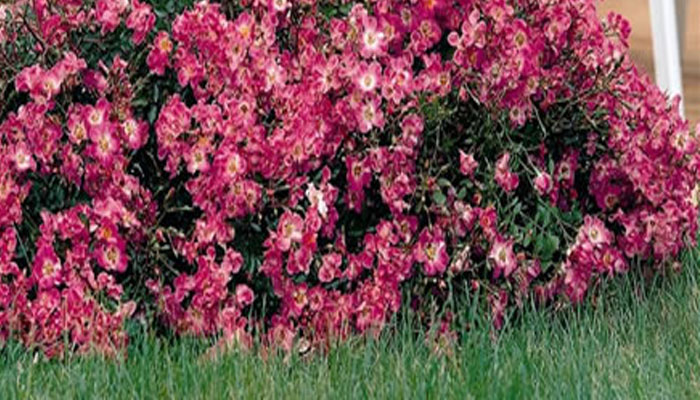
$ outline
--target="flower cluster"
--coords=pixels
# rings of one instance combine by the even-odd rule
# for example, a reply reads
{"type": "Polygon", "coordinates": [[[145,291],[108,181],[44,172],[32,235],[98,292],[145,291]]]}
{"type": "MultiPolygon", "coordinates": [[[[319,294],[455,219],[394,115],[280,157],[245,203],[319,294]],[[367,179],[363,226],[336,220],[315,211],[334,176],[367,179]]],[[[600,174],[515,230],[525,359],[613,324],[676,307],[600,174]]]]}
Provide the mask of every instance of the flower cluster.
{"type": "Polygon", "coordinates": [[[80,352],[98,351],[104,354],[114,354],[126,343],[127,337],[122,328],[124,320],[130,317],[136,306],[134,301],[122,302],[123,286],[117,282],[118,276],[126,271],[128,260],[125,239],[119,234],[123,227],[115,225],[121,218],[119,205],[105,202],[96,202],[92,207],[78,206],[57,214],[43,213],[40,228],[40,235],[36,242],[36,253],[28,275],[24,274],[17,265],[11,265],[2,275],[13,278],[6,291],[12,298],[4,298],[2,303],[11,305],[3,317],[7,327],[28,347],[38,346],[49,356],[60,355],[64,350],[64,340],[68,340],[73,350],[80,352]]]}
{"type": "Polygon", "coordinates": [[[125,299],[123,281],[130,264],[130,253],[144,242],[155,212],[150,193],[127,170],[129,154],[143,145],[148,135],[148,124],[135,118],[131,109],[124,106],[129,87],[124,70],[126,64],[117,58],[105,73],[118,84],[102,94],[111,98],[111,102],[94,90],[97,101],[93,104],[72,103],[63,113],[52,98],[78,84],[67,79],[85,70],[86,62],[69,51],[49,70],[33,65],[19,73],[16,82],[17,91],[29,91],[31,101],[6,117],[0,126],[0,205],[3,209],[0,224],[3,245],[0,254],[0,294],[0,335],[4,338],[11,335],[30,347],[38,347],[51,357],[64,354],[66,339],[74,351],[114,354],[128,341],[122,325],[136,308],[136,302],[125,299]],[[57,190],[61,193],[63,210],[45,200],[57,190]]]}
{"type": "Polygon", "coordinates": [[[566,274],[564,280],[567,295],[573,302],[580,302],[585,294],[591,277],[594,272],[600,274],[613,274],[626,271],[628,267],[627,262],[623,255],[613,244],[613,234],[607,229],[602,221],[594,217],[587,216],[577,235],[576,240],[568,251],[568,257],[564,267],[566,274]]]}
{"type": "Polygon", "coordinates": [[[51,101],[54,96],[60,92],[61,86],[66,79],[77,74],[87,67],[84,60],[78,59],[74,53],[67,52],[62,60],[56,64],[49,70],[44,70],[39,64],[25,69],[16,77],[15,84],[17,92],[28,92],[35,103],[39,104],[43,104],[51,101]]]}
{"type": "Polygon", "coordinates": [[[697,230],[699,139],[664,95],[633,66],[627,55],[628,24],[618,15],[598,20],[594,0],[470,0],[335,2],[245,1],[236,6],[203,1],[172,14],[142,0],[97,1],[86,9],[80,1],[35,2],[29,10],[36,18],[23,26],[41,58],[16,74],[14,91],[19,94],[0,124],[0,321],[0,336],[17,338],[52,355],[62,354],[62,337],[78,350],[111,353],[127,342],[122,323],[136,310],[179,334],[221,337],[220,347],[252,345],[254,331],[263,344],[291,350],[298,340],[320,346],[353,334],[379,334],[394,315],[412,309],[427,326],[440,326],[435,343],[451,343],[459,322],[457,299],[483,293],[495,327],[501,328],[510,309],[532,296],[541,302],[580,301],[599,276],[626,272],[640,258],[662,266],[693,242],[697,230]],[[72,42],[89,34],[123,53],[91,54],[91,40],[72,42]]]}

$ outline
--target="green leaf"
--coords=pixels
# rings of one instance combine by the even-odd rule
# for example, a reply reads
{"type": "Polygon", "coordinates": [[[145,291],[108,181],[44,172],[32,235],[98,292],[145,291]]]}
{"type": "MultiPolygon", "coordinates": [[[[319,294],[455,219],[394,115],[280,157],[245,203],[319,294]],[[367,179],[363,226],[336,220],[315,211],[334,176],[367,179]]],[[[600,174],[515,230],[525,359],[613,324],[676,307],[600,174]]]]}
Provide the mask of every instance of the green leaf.
{"type": "Polygon", "coordinates": [[[550,209],[546,206],[541,203],[538,207],[536,216],[535,220],[540,224],[540,227],[544,229],[550,225],[552,221],[552,213],[550,209]]]}
{"type": "Polygon", "coordinates": [[[465,187],[462,187],[458,193],[457,193],[456,197],[461,200],[465,198],[467,193],[467,191],[465,187]]]}
{"type": "Polygon", "coordinates": [[[538,235],[535,243],[535,247],[534,252],[538,255],[541,260],[551,261],[556,251],[559,249],[560,241],[558,237],[550,234],[538,235]]]}
{"type": "Polygon", "coordinates": [[[551,269],[551,268],[554,264],[553,263],[549,261],[544,261],[542,259],[540,265],[542,273],[544,273],[551,269]]]}
{"type": "Polygon", "coordinates": [[[451,186],[451,182],[448,180],[444,178],[439,178],[437,182],[439,186],[444,187],[449,187],[451,186]]]}
{"type": "Polygon", "coordinates": [[[440,190],[436,190],[433,194],[433,199],[436,204],[440,205],[444,205],[446,201],[446,197],[445,196],[440,190]]]}
{"type": "Polygon", "coordinates": [[[148,113],[148,117],[149,123],[153,124],[155,122],[157,115],[157,108],[154,104],[150,109],[148,113]]]}

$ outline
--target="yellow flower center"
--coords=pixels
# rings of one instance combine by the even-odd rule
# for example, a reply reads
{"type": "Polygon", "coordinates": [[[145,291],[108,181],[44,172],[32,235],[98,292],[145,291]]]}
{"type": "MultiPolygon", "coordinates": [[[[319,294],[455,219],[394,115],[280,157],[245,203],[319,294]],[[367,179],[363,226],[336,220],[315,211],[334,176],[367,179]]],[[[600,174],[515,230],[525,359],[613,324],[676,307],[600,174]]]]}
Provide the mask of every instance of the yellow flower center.
{"type": "Polygon", "coordinates": [[[435,245],[433,243],[426,248],[425,253],[429,260],[434,261],[437,255],[437,249],[435,245]]]}
{"type": "Polygon", "coordinates": [[[48,260],[46,260],[43,265],[42,268],[42,272],[44,276],[48,276],[53,275],[57,268],[55,264],[52,262],[48,260]]]}
{"type": "Polygon", "coordinates": [[[78,141],[82,141],[86,136],[86,131],[84,126],[81,122],[80,124],[76,125],[74,132],[75,137],[78,141]]]}
{"type": "Polygon", "coordinates": [[[158,46],[161,51],[168,53],[172,50],[172,43],[169,38],[165,37],[159,41],[159,45],[158,46]]]}
{"type": "Polygon", "coordinates": [[[113,264],[115,264],[117,260],[118,256],[118,254],[115,248],[114,247],[110,247],[106,252],[106,257],[109,262],[113,264]]]}
{"type": "Polygon", "coordinates": [[[363,116],[366,121],[370,122],[374,119],[375,113],[373,107],[372,107],[368,105],[366,107],[365,105],[363,112],[363,116]]]}
{"type": "Polygon", "coordinates": [[[503,249],[500,249],[497,255],[498,260],[502,263],[505,263],[507,260],[507,253],[505,248],[501,248],[503,249]]]}

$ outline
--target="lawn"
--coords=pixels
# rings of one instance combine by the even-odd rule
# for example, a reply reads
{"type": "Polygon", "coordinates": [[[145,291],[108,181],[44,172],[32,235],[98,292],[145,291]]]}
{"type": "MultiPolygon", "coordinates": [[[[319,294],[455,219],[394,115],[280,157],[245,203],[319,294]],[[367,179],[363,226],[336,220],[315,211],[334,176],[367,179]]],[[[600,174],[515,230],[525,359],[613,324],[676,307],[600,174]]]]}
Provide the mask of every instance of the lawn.
{"type": "Polygon", "coordinates": [[[693,398],[700,392],[700,288],[696,278],[700,269],[697,255],[685,254],[683,271],[672,276],[658,277],[646,282],[638,275],[630,274],[609,283],[597,304],[558,312],[526,311],[520,320],[511,322],[494,340],[488,329],[476,329],[465,336],[451,358],[435,356],[418,338],[402,330],[398,336],[388,336],[376,341],[350,341],[326,354],[262,359],[255,355],[229,354],[215,361],[202,361],[206,343],[188,340],[167,341],[138,336],[130,345],[128,361],[120,362],[89,358],[80,358],[62,362],[37,360],[17,346],[7,345],[0,358],[0,392],[3,398],[283,398],[533,398],[693,398]]]}

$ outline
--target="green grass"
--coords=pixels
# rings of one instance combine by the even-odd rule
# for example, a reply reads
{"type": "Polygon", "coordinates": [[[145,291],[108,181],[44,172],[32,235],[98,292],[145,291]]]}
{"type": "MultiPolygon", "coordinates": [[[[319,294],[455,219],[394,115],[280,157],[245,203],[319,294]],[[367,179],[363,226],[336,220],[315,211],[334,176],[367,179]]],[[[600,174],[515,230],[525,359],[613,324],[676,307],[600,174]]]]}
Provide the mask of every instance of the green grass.
{"type": "Polygon", "coordinates": [[[128,361],[120,362],[83,358],[65,362],[33,362],[33,358],[17,346],[9,346],[0,353],[0,398],[175,398],[179,399],[214,398],[432,398],[670,398],[700,398],[700,288],[696,279],[700,270],[697,259],[686,255],[684,272],[642,284],[641,278],[630,275],[616,280],[605,288],[596,308],[590,305],[552,315],[542,311],[527,311],[521,320],[506,329],[494,341],[486,329],[476,330],[465,337],[453,357],[436,357],[418,339],[406,334],[367,343],[352,342],[335,349],[327,355],[316,355],[308,359],[273,357],[266,361],[251,355],[231,354],[215,362],[198,361],[206,345],[195,341],[181,340],[170,343],[154,339],[136,339],[130,348],[128,361]]]}

